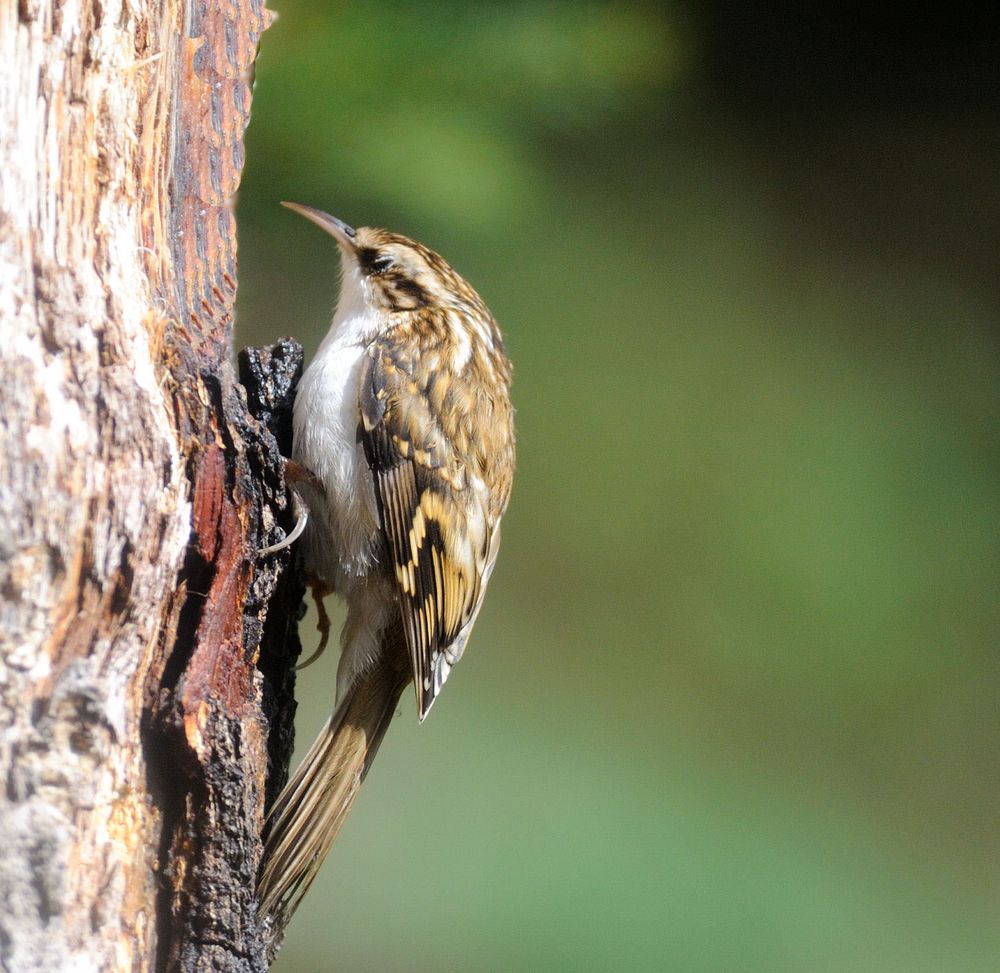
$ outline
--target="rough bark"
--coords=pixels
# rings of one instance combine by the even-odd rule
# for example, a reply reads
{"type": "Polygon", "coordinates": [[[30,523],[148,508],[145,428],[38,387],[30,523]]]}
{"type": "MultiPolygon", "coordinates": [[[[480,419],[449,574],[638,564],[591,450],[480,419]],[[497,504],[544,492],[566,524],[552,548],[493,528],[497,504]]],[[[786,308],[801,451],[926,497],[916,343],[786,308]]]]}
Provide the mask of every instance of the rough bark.
{"type": "Polygon", "coordinates": [[[283,555],[259,560],[254,552],[288,525],[278,450],[302,353],[290,342],[244,357],[242,387],[231,363],[236,238],[231,203],[239,178],[250,97],[248,74],[268,15],[261,0],[65,0],[0,0],[0,395],[0,721],[0,970],[262,970],[264,951],[253,921],[252,894],[268,765],[268,710],[282,717],[271,741],[274,767],[284,767],[290,743],[288,654],[301,593],[283,555]]]}

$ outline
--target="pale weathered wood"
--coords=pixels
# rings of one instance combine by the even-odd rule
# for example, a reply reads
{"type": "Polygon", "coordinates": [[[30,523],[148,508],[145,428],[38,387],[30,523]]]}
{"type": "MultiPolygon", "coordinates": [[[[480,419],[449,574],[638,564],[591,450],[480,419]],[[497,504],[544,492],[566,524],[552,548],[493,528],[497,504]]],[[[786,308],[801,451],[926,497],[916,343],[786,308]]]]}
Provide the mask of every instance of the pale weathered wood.
{"type": "MultiPolygon", "coordinates": [[[[287,556],[258,561],[256,547],[274,538],[284,502],[277,445],[264,423],[279,428],[301,356],[290,344],[247,365],[259,393],[254,418],[230,366],[236,235],[230,203],[239,178],[250,99],[247,75],[268,16],[261,0],[85,0],[0,0],[0,519],[0,970],[262,970],[263,953],[253,921],[252,892],[268,763],[265,680],[256,665],[266,609],[287,556]]],[[[271,634],[273,679],[288,693],[285,643],[300,592],[290,580],[271,634]]],[[[287,761],[288,722],[273,741],[276,767],[287,761]]]]}

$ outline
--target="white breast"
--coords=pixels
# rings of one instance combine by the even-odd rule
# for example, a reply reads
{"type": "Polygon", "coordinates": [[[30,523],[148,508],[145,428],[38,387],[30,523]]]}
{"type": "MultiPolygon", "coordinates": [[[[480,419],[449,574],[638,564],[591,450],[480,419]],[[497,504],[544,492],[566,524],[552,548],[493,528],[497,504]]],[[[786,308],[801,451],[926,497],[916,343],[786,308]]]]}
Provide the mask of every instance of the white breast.
{"type": "Polygon", "coordinates": [[[304,491],[310,510],[310,521],[302,541],[307,569],[345,596],[371,568],[378,521],[373,484],[362,446],[357,442],[360,375],[366,348],[377,332],[378,322],[356,291],[356,282],[345,279],[341,302],[329,332],[299,384],[294,407],[293,459],[317,475],[327,491],[325,501],[313,491],[304,491]]]}

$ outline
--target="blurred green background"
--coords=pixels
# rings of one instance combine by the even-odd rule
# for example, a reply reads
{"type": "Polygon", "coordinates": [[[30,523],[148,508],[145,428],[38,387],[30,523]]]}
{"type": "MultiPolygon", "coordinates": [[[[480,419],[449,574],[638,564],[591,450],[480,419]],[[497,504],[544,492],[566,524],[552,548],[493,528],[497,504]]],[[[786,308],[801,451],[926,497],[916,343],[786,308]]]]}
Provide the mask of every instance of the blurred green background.
{"type": "MultiPolygon", "coordinates": [[[[832,14],[792,4],[316,2],[272,0],[281,18],[262,40],[240,209],[239,340],[260,345],[290,333],[314,351],[336,298],[336,247],[316,229],[277,206],[285,198],[320,206],[353,223],[389,226],[431,244],[475,284],[503,324],[516,371],[520,463],[501,556],[470,650],[428,723],[418,729],[409,694],[345,830],[293,925],[278,971],[995,971],[1000,968],[1000,707],[998,579],[1000,144],[994,14],[911,12],[903,24],[858,5],[832,14]]],[[[301,676],[300,745],[308,745],[332,705],[334,652],[301,676]]]]}

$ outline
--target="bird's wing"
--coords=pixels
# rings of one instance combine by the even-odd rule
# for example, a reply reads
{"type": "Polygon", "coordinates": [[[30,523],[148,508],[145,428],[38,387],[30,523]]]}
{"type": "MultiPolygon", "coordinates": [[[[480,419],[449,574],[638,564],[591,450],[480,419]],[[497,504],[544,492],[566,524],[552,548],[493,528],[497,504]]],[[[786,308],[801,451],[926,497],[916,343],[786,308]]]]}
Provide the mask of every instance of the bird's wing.
{"type": "MultiPolygon", "coordinates": [[[[463,460],[434,411],[429,388],[414,377],[413,368],[385,344],[376,342],[369,350],[361,380],[359,434],[372,475],[380,518],[398,589],[404,630],[415,684],[419,718],[423,720],[460,655],[483,594],[496,544],[491,543],[493,531],[487,517],[488,501],[482,481],[468,476],[463,460]]],[[[429,377],[429,382],[444,380],[438,375],[429,377]]]]}

